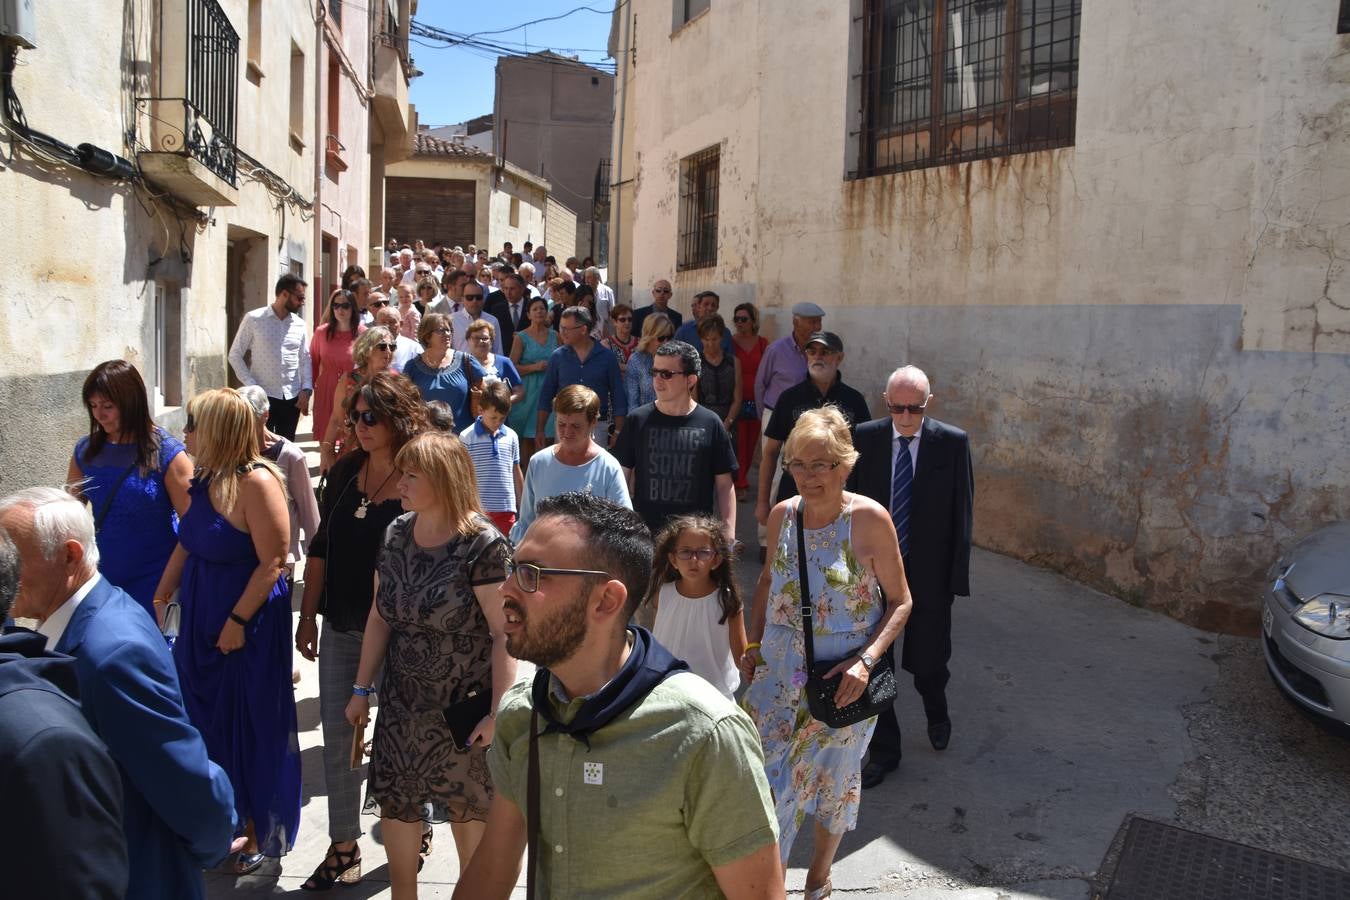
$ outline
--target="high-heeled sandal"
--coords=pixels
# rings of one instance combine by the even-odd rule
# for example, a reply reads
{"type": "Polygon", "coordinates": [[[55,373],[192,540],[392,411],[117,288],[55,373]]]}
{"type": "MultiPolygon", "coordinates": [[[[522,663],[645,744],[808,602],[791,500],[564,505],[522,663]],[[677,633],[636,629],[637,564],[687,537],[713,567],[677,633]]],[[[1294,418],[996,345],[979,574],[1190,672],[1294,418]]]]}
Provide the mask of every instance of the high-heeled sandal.
{"type": "Polygon", "coordinates": [[[265,860],[265,856],[261,852],[249,853],[241,851],[236,855],[233,865],[233,871],[235,875],[240,876],[246,875],[251,873],[258,869],[265,860]]]}
{"type": "Polygon", "coordinates": [[[359,853],[359,845],[354,845],[350,851],[338,851],[334,845],[330,844],[328,854],[320,865],[301,887],[304,891],[328,891],[336,882],[349,885],[359,883],[362,877],[361,860],[359,853]]]}
{"type": "Polygon", "coordinates": [[[831,896],[832,890],[832,883],[828,879],[824,884],[816,888],[805,890],[804,900],[826,900],[831,896]]]}
{"type": "Polygon", "coordinates": [[[421,844],[419,852],[418,871],[420,874],[427,858],[432,854],[432,832],[429,828],[423,832],[421,838],[421,844]]]}

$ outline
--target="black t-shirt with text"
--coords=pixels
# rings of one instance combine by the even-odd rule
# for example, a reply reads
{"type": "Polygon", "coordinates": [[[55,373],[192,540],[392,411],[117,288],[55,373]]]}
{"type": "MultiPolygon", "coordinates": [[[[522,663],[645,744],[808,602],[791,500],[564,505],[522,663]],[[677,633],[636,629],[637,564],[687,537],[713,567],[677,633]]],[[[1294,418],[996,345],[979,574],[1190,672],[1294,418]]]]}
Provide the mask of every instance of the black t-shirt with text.
{"type": "Polygon", "coordinates": [[[678,515],[696,513],[718,514],[714,487],[716,475],[736,473],[737,463],[730,437],[717,414],[699,404],[686,416],[673,416],[660,412],[654,404],[647,404],[630,413],[614,447],[614,454],[622,467],[634,470],[633,505],[655,535],[668,519],[678,515]]]}

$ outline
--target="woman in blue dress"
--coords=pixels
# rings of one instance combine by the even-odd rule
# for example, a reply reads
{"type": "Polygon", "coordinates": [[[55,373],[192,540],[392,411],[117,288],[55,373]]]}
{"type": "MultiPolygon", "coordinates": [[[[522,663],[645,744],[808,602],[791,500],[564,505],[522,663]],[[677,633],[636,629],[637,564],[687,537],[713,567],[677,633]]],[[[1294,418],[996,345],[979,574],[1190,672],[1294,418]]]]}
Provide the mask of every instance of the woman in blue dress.
{"type": "Polygon", "coordinates": [[[179,531],[179,541],[156,592],[155,605],[160,608],[180,585],[181,628],[173,650],[187,714],[205,741],[209,755],[231,779],[241,832],[247,840],[234,865],[240,875],[256,869],[266,857],[281,857],[293,846],[300,817],[301,772],[293,691],[290,589],[284,564],[291,530],[282,473],[260,455],[252,408],[234,390],[218,389],[199,395],[188,404],[187,437],[199,468],[189,490],[190,501],[179,531]]]}
{"type": "Polygon", "coordinates": [[[84,382],[82,396],[89,415],[90,432],[76,444],[67,472],[71,492],[90,503],[96,524],[101,575],[136,599],[151,615],[156,586],[177,543],[178,515],[186,510],[192,467],[182,444],[151,420],[146,389],[139,372],[125,360],[111,360],[96,365],[84,382]]]}
{"type": "Polygon", "coordinates": [[[807,900],[829,896],[831,864],[844,834],[855,827],[861,792],[861,762],[876,722],[875,716],[842,728],[831,728],[810,715],[804,689],[807,679],[798,557],[797,514],[802,514],[815,662],[839,661],[825,677],[843,673],[834,700],[841,708],[858,699],[866,688],[872,668],[897,638],[912,608],[896,534],[889,512],[865,496],[843,490],[858,455],[851,442],[848,422],[836,407],[829,405],[801,416],[784,444],[784,458],[801,494],[775,505],[768,522],[772,551],[755,588],[746,652],[739,663],[743,678],[750,683],[743,702],[759,730],[779,825],[779,850],[785,866],[796,835],[809,817],[813,820],[813,848],[805,884],[807,900]]]}
{"type": "Polygon", "coordinates": [[[402,374],[415,384],[425,401],[440,401],[446,403],[453,412],[456,430],[461,430],[472,424],[474,419],[471,409],[471,391],[480,385],[486,373],[480,363],[468,353],[452,349],[453,326],[449,317],[439,313],[430,313],[421,320],[418,337],[425,350],[405,365],[402,374]]]}
{"type": "MultiPolygon", "coordinates": [[[[526,299],[526,316],[529,323],[528,327],[516,331],[510,356],[525,386],[525,394],[521,401],[514,403],[507,422],[521,440],[522,465],[536,449],[537,412],[549,358],[559,345],[558,334],[549,327],[548,303],[541,297],[526,299]]],[[[546,424],[546,436],[551,439],[554,435],[554,421],[551,415],[546,424]]]]}

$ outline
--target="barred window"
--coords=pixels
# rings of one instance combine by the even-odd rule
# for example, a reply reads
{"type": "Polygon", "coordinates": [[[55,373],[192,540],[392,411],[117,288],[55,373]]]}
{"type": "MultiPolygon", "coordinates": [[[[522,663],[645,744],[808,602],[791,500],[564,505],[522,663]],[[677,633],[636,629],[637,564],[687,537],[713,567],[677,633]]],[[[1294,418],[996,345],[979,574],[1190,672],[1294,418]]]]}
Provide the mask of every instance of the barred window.
{"type": "Polygon", "coordinates": [[[716,266],[717,258],[717,240],[719,165],[720,149],[714,145],[680,161],[679,232],[677,255],[677,270],[683,270],[716,266]]]}
{"type": "Polygon", "coordinates": [[[1340,34],[1350,33],[1350,0],[1341,0],[1338,22],[1337,33],[1340,34]]]}
{"type": "Polygon", "coordinates": [[[866,0],[863,19],[862,130],[857,176],[864,176],[1073,145],[1082,0],[866,0]]]}

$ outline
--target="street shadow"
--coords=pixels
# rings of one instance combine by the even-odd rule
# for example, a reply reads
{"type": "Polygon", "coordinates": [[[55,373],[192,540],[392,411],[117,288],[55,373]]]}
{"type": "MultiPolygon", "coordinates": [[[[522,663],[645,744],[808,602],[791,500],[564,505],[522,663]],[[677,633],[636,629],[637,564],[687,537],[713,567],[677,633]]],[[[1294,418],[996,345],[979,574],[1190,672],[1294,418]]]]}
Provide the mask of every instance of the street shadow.
{"type": "Polygon", "coordinates": [[[296,701],[297,729],[301,733],[319,729],[321,725],[320,714],[320,701],[318,697],[307,697],[296,701]]]}

